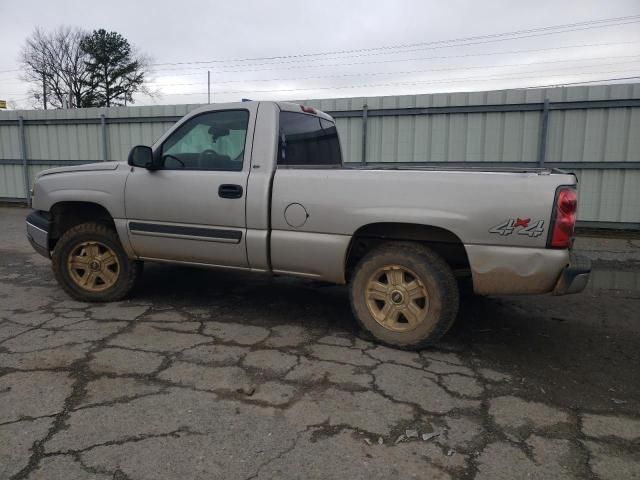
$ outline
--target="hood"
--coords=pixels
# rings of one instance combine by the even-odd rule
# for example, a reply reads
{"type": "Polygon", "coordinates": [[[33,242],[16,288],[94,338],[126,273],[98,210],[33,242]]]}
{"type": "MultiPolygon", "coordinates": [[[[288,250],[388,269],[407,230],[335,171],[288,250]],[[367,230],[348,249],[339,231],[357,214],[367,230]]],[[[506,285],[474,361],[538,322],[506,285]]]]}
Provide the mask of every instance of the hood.
{"type": "Polygon", "coordinates": [[[45,170],[39,173],[36,178],[40,178],[43,176],[60,173],[78,172],[95,171],[100,171],[113,170],[117,169],[119,165],[124,165],[126,162],[116,161],[112,161],[110,162],[102,162],[83,164],[59,167],[45,170]]]}

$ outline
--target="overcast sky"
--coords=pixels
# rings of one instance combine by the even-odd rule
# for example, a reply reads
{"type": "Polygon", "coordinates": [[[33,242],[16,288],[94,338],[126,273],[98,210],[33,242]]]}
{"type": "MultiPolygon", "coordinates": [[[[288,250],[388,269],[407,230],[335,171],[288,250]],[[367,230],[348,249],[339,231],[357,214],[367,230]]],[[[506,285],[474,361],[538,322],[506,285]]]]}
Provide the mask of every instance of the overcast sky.
{"type": "Polygon", "coordinates": [[[155,104],[202,103],[207,101],[207,70],[211,70],[214,102],[242,99],[301,99],[390,95],[517,88],[626,77],[640,76],[640,0],[486,1],[438,0],[350,1],[344,0],[222,1],[112,0],[99,2],[86,0],[0,0],[0,99],[13,100],[16,107],[28,107],[27,86],[19,80],[18,61],[20,46],[37,25],[48,31],[64,24],[91,30],[101,28],[117,31],[154,60],[152,87],[161,93],[157,98],[136,97],[136,105],[155,104]],[[463,41],[459,39],[629,16],[637,18],[463,41]],[[212,62],[170,65],[181,62],[212,62]]]}

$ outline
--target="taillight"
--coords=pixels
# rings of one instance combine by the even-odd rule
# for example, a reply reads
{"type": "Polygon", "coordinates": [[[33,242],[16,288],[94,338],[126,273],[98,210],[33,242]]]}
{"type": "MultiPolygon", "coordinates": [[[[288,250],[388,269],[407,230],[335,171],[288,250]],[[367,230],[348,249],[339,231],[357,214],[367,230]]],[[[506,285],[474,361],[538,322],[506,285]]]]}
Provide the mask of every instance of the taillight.
{"type": "Polygon", "coordinates": [[[575,227],[577,206],[577,194],[575,188],[571,187],[561,187],[557,192],[554,206],[552,231],[551,234],[550,247],[555,248],[570,248],[575,227]]]}
{"type": "Polygon", "coordinates": [[[301,110],[306,113],[315,114],[317,114],[317,112],[314,108],[302,105],[301,106],[301,110]]]}

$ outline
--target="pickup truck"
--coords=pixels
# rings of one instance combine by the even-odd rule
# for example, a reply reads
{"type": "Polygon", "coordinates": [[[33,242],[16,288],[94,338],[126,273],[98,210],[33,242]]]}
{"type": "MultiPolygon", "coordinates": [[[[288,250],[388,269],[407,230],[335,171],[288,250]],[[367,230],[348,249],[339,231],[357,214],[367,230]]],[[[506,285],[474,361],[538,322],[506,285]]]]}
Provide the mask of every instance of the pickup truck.
{"type": "Polygon", "coordinates": [[[33,185],[32,210],[26,221],[27,235],[35,250],[51,259],[56,279],[69,295],[83,301],[114,302],[130,293],[146,261],[246,270],[265,274],[292,275],[350,286],[350,300],[355,318],[378,341],[398,348],[416,349],[435,343],[449,328],[458,314],[461,283],[471,284],[476,295],[575,293],[585,288],[591,268],[588,260],[570,253],[576,217],[576,176],[559,171],[544,169],[505,169],[483,170],[446,168],[370,166],[354,167],[343,164],[336,126],[331,116],[309,107],[283,102],[247,102],[210,105],[194,110],[179,121],[152,146],[134,146],[126,162],[107,162],[56,168],[40,172],[33,185]]]}

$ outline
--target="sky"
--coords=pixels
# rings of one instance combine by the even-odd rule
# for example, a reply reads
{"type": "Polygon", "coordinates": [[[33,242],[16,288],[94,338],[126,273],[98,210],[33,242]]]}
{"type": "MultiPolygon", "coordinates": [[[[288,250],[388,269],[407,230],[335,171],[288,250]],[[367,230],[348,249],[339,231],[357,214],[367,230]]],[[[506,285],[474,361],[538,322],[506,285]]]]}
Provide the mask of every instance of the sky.
{"type": "Polygon", "coordinates": [[[135,105],[207,103],[207,71],[211,72],[212,101],[312,99],[491,90],[569,84],[614,79],[602,83],[640,82],[640,0],[489,0],[483,1],[443,0],[342,0],[222,1],[112,0],[99,2],[88,0],[0,0],[0,100],[8,100],[13,108],[30,108],[29,86],[20,80],[19,52],[27,37],[36,26],[48,31],[64,24],[90,30],[102,28],[121,33],[140,51],[152,59],[149,87],[157,94],[153,97],[137,95],[135,105]]]}

